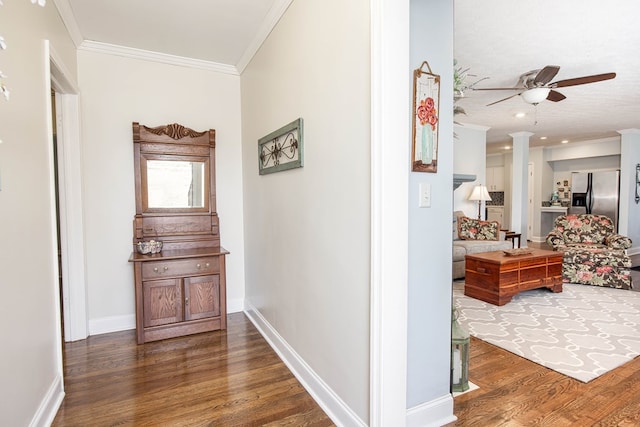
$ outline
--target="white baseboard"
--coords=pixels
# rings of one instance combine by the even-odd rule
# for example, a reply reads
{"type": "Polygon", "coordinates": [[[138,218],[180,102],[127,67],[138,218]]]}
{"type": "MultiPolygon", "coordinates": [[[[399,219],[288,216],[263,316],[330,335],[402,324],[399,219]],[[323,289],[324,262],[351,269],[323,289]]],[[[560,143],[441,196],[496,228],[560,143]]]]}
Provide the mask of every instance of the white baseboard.
{"type": "MultiPolygon", "coordinates": [[[[530,240],[533,242],[538,243],[542,243],[546,242],[546,236],[532,236],[530,240]]],[[[526,237],[523,242],[521,242],[521,246],[523,247],[526,245],[522,244],[527,242],[525,241],[527,240],[526,237]]]]}
{"type": "MultiPolygon", "coordinates": [[[[136,323],[135,314],[129,314],[131,315],[112,316],[94,319],[89,320],[89,335],[96,335],[134,329],[136,328],[136,323]]],[[[235,313],[244,311],[244,300],[242,299],[227,300],[227,313],[235,313]]]]}
{"type": "Polygon", "coordinates": [[[310,367],[279,334],[260,313],[255,307],[246,301],[245,306],[245,313],[257,329],[312,397],[337,426],[360,426],[365,427],[366,423],[359,418],[340,398],[310,367]]]}
{"type": "Polygon", "coordinates": [[[136,323],[135,314],[129,314],[131,315],[112,316],[94,319],[89,319],[89,335],[95,335],[120,331],[134,329],[136,328],[136,323]]]}
{"type": "Polygon", "coordinates": [[[57,375],[51,385],[48,391],[43,399],[29,425],[31,427],[47,427],[51,425],[63,400],[65,394],[63,388],[63,381],[61,375],[57,375]]]}
{"type": "Polygon", "coordinates": [[[237,299],[227,300],[227,314],[232,313],[243,312],[244,310],[244,298],[239,298],[241,299],[237,299]]]}
{"type": "Polygon", "coordinates": [[[444,396],[408,409],[406,427],[437,427],[442,426],[455,421],[458,419],[453,414],[453,397],[450,393],[444,396]]]}

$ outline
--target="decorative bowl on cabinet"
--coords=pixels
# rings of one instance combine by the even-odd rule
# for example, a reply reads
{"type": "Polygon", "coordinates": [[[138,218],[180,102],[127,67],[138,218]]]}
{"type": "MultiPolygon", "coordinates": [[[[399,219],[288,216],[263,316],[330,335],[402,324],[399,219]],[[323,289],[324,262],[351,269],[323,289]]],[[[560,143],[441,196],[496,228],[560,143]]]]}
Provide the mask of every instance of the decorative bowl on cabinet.
{"type": "Polygon", "coordinates": [[[148,241],[137,242],[137,251],[141,254],[153,254],[158,253],[162,250],[163,242],[161,241],[152,240],[148,241]]]}

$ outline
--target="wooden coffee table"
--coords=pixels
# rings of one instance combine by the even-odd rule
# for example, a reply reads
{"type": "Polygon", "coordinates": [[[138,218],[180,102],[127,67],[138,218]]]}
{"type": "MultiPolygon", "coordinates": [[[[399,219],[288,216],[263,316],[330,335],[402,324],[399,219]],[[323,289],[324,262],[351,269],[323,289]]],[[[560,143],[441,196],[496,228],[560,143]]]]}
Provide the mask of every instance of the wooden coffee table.
{"type": "Polygon", "coordinates": [[[554,292],[562,292],[562,266],[563,252],[538,249],[530,249],[531,253],[522,255],[508,256],[502,251],[498,251],[467,255],[465,261],[465,295],[499,306],[503,305],[511,301],[512,297],[522,291],[545,287],[554,292]]]}

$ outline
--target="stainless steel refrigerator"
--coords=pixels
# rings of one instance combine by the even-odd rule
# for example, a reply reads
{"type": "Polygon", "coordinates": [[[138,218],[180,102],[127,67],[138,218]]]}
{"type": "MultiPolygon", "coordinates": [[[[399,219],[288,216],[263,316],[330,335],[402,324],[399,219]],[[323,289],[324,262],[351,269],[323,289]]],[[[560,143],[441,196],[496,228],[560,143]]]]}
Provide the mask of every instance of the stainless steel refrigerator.
{"type": "Polygon", "coordinates": [[[615,171],[589,172],[576,172],[572,173],[571,189],[572,192],[569,213],[589,213],[605,215],[613,220],[616,232],[618,228],[619,192],[620,173],[619,169],[615,171]]]}

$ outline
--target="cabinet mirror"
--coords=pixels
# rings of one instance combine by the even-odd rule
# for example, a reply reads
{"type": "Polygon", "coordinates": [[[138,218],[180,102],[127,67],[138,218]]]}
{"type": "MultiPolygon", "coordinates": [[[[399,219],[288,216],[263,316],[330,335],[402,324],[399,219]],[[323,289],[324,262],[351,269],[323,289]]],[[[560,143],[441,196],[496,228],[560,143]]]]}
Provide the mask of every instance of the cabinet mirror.
{"type": "Polygon", "coordinates": [[[141,157],[141,187],[143,194],[143,212],[205,212],[209,210],[208,200],[209,158],[194,158],[186,156],[171,156],[146,154],[141,157]]]}

